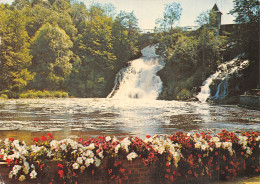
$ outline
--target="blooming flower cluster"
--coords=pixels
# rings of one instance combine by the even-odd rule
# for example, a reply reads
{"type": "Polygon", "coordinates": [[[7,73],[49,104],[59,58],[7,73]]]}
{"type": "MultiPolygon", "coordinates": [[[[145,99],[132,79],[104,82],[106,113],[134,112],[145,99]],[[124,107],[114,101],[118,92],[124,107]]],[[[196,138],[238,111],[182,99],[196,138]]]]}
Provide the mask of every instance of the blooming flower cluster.
{"type": "Polygon", "coordinates": [[[105,169],[108,177],[112,180],[116,180],[117,184],[127,181],[131,178],[132,171],[128,168],[124,166],[124,162],[140,162],[149,168],[149,165],[156,164],[157,168],[156,173],[160,181],[167,181],[172,182],[181,178],[196,178],[206,176],[212,177],[216,175],[226,179],[234,179],[235,176],[243,172],[260,173],[260,134],[256,132],[243,132],[238,137],[235,133],[224,130],[216,135],[211,135],[203,133],[197,134],[191,134],[182,132],[178,132],[173,135],[156,135],[152,137],[147,135],[145,139],[130,136],[119,140],[115,137],[103,136],[86,140],[80,139],[77,141],[71,139],[55,140],[51,134],[46,137],[34,138],[35,144],[28,146],[25,142],[21,142],[10,138],[0,141],[0,159],[5,161],[10,168],[9,177],[20,181],[29,180],[39,180],[45,177],[48,172],[48,161],[56,161],[56,169],[53,181],[60,183],[76,181],[79,176],[83,173],[88,173],[93,176],[105,169]]]}

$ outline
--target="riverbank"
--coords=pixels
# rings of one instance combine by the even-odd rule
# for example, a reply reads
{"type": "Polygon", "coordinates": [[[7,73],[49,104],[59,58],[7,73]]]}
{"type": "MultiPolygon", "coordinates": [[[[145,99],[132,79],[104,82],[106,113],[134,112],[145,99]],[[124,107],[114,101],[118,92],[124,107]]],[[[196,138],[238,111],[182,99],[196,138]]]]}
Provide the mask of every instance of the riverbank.
{"type": "MultiPolygon", "coordinates": [[[[22,99],[24,98],[28,99],[43,98],[68,98],[69,96],[70,95],[66,92],[60,91],[50,91],[42,90],[44,91],[36,90],[28,90],[26,91],[25,91],[19,94],[15,95],[17,99],[22,98],[22,99]]],[[[1,94],[0,96],[0,100],[3,99],[7,99],[9,98],[8,95],[4,94],[1,94]]]]}

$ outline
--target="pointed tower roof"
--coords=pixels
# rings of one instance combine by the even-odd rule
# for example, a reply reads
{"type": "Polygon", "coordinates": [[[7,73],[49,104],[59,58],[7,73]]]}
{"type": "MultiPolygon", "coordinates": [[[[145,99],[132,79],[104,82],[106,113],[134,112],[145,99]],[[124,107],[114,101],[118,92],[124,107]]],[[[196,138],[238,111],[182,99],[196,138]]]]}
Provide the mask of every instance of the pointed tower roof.
{"type": "Polygon", "coordinates": [[[213,10],[216,12],[218,12],[222,14],[219,10],[217,5],[216,2],[212,9],[213,10]]]}

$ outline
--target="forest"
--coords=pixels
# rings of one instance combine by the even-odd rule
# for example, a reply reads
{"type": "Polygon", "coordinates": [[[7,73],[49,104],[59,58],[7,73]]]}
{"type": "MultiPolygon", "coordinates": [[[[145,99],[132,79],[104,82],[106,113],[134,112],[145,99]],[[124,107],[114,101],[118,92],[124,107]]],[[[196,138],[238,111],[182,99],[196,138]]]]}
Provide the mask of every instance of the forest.
{"type": "MultiPolygon", "coordinates": [[[[68,92],[69,96],[82,97],[106,97],[112,88],[114,79],[117,72],[126,65],[128,61],[141,56],[140,49],[149,43],[140,32],[138,26],[138,20],[133,12],[120,11],[117,15],[113,4],[93,4],[87,8],[84,3],[71,0],[16,0],[10,5],[0,3],[0,95],[10,98],[19,98],[21,93],[29,90],[52,91],[61,91],[68,92]]],[[[179,21],[182,10],[179,3],[173,3],[165,6],[164,17],[157,20],[157,26],[150,44],[158,44],[157,54],[165,58],[166,67],[158,73],[163,80],[163,90],[159,99],[187,99],[197,92],[196,87],[200,86],[205,79],[216,70],[217,66],[223,62],[231,59],[239,54],[244,53],[244,57],[252,61],[251,67],[248,71],[247,76],[250,85],[244,88],[256,87],[258,80],[254,80],[257,76],[259,66],[259,2],[255,0],[234,0],[234,8],[230,13],[237,17],[235,21],[238,26],[231,32],[218,33],[216,22],[216,14],[211,11],[202,12],[197,18],[197,24],[201,27],[195,31],[185,31],[174,24],[179,21]]]]}
{"type": "Polygon", "coordinates": [[[106,96],[108,91],[112,88],[115,75],[130,59],[135,57],[139,52],[137,42],[139,33],[138,32],[137,19],[132,11],[129,13],[122,11],[116,16],[113,4],[94,4],[88,8],[82,3],[75,2],[68,0],[51,0],[47,1],[41,0],[15,0],[12,5],[0,4],[0,35],[1,39],[0,52],[1,69],[0,80],[0,93],[6,95],[10,98],[18,98],[20,93],[26,90],[68,91],[70,96],[83,97],[102,97],[106,96]]]}

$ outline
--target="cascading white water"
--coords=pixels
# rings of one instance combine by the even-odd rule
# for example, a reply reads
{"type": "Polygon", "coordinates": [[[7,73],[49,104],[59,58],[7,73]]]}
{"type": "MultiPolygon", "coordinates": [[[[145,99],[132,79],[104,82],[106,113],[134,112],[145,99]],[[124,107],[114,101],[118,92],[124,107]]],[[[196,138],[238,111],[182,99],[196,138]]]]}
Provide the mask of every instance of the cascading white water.
{"type": "Polygon", "coordinates": [[[218,79],[221,80],[217,88],[217,92],[216,93],[212,98],[217,99],[224,99],[228,93],[228,77],[234,74],[239,75],[239,71],[243,70],[245,68],[249,65],[249,61],[247,60],[244,61],[238,58],[237,56],[236,58],[232,60],[222,64],[218,66],[218,70],[208,78],[204,82],[202,88],[201,86],[201,91],[197,96],[200,102],[206,102],[209,97],[211,96],[210,93],[210,86],[214,80],[218,79]]]}
{"type": "Polygon", "coordinates": [[[202,101],[203,103],[207,101],[207,100],[210,96],[210,86],[213,81],[214,78],[215,80],[220,73],[220,71],[217,71],[217,72],[213,74],[209,77],[206,79],[207,80],[203,82],[203,86],[201,87],[201,91],[197,96],[197,97],[201,103],[202,101]]]}
{"type": "Polygon", "coordinates": [[[137,59],[130,62],[128,67],[124,68],[120,70],[116,77],[114,87],[112,91],[107,97],[120,98],[137,98],[156,99],[161,91],[162,89],[162,82],[159,76],[155,74],[164,67],[164,62],[160,59],[158,55],[155,54],[155,46],[148,46],[142,50],[143,57],[137,59]]]}

